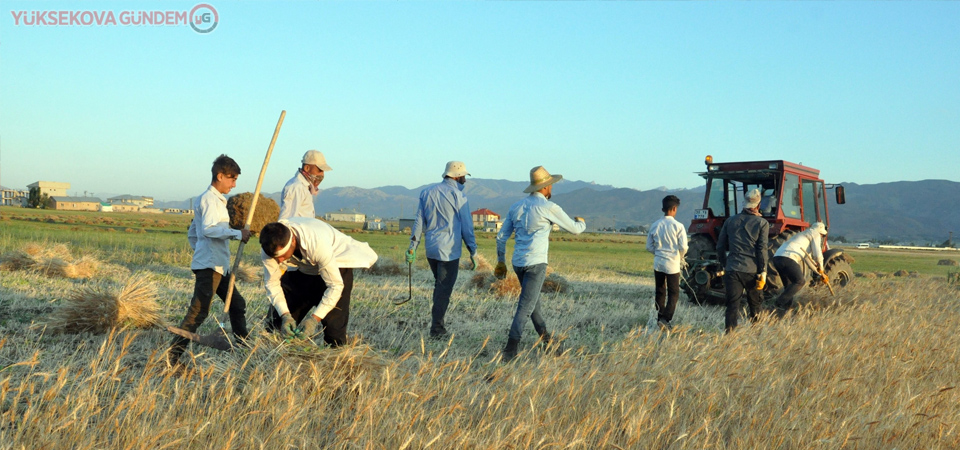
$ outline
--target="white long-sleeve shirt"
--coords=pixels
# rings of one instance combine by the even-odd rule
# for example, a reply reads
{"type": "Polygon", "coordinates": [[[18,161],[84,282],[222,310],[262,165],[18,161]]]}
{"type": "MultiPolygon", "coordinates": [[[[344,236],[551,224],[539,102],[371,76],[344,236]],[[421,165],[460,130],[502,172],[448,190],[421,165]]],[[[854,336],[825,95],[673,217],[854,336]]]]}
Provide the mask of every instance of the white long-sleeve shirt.
{"type": "Polygon", "coordinates": [[[822,236],[819,232],[812,229],[808,229],[795,235],[789,239],[775,252],[774,256],[788,257],[801,265],[808,264],[807,257],[809,255],[815,263],[817,268],[823,268],[822,236]]]}
{"type": "Polygon", "coordinates": [[[279,219],[285,219],[293,217],[302,217],[315,218],[314,196],[310,191],[310,183],[298,170],[295,176],[287,182],[282,191],[280,208],[279,219]]]}
{"type": "MultiPolygon", "coordinates": [[[[307,275],[320,276],[327,286],[320,303],[313,314],[323,319],[335,307],[345,286],[339,271],[340,268],[369,268],[377,261],[377,255],[366,243],[357,241],[337,230],[328,224],[314,218],[291,218],[278,221],[292,230],[303,258],[292,257],[288,262],[295,264],[300,272],[307,275]]],[[[264,269],[264,277],[268,298],[279,315],[290,312],[282,289],[280,280],[285,270],[285,264],[281,264],[261,250],[261,259],[264,269]]]]}
{"type": "Polygon", "coordinates": [[[654,254],[654,270],[666,274],[675,274],[680,273],[683,259],[688,249],[687,235],[684,226],[672,216],[665,216],[653,223],[649,231],[646,244],[647,251],[654,254]]]}
{"type": "Polygon", "coordinates": [[[229,239],[241,239],[242,235],[241,231],[230,228],[228,212],[226,206],[227,202],[225,197],[211,185],[203,194],[194,201],[194,207],[195,215],[188,230],[188,241],[194,252],[190,270],[212,269],[223,275],[229,272],[225,269],[230,266],[230,258],[229,239]]]}
{"type": "Polygon", "coordinates": [[[585,222],[573,220],[564,212],[560,206],[548,200],[539,192],[535,192],[512,205],[496,239],[497,245],[498,262],[505,262],[506,244],[511,235],[515,233],[515,242],[512,263],[515,267],[525,267],[537,264],[548,264],[549,238],[553,223],[561,228],[573,234],[579,234],[586,230],[585,222]]]}

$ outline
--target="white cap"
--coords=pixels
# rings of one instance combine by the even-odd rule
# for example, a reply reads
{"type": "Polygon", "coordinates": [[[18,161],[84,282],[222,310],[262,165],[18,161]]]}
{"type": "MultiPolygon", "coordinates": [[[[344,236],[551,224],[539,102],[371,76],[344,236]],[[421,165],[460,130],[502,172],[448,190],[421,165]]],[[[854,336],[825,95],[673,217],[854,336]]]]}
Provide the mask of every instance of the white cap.
{"type": "Polygon", "coordinates": [[[822,235],[826,235],[827,233],[826,225],[821,222],[816,222],[809,227],[810,230],[813,230],[817,232],[822,235]]]}
{"type": "Polygon", "coordinates": [[[326,162],[324,155],[320,152],[316,150],[308,150],[304,155],[302,159],[302,164],[311,164],[317,166],[321,170],[325,172],[327,171],[331,171],[332,169],[326,162]]]}
{"type": "Polygon", "coordinates": [[[745,198],[745,208],[750,209],[755,209],[758,207],[761,200],[761,192],[757,189],[753,189],[746,193],[745,198]]]}
{"type": "Polygon", "coordinates": [[[464,163],[460,161],[451,161],[446,164],[445,171],[443,175],[445,177],[458,178],[464,176],[470,175],[467,171],[464,163]]]}

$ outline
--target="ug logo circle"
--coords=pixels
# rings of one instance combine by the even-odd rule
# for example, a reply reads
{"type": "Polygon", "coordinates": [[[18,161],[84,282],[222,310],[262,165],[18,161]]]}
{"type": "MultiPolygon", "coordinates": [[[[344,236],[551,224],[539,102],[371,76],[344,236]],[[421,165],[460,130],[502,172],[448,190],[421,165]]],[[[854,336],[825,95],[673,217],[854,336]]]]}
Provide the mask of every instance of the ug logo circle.
{"type": "Polygon", "coordinates": [[[203,34],[212,32],[217,27],[219,20],[218,14],[215,8],[209,4],[203,3],[195,6],[190,12],[188,18],[190,25],[195,32],[203,34]]]}

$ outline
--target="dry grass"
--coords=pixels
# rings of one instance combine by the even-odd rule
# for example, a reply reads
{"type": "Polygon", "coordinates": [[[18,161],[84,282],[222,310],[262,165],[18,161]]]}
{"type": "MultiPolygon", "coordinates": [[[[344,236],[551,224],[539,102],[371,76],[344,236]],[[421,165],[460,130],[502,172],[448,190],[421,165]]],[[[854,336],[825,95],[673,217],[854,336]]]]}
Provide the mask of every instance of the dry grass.
{"type": "Polygon", "coordinates": [[[62,305],[52,313],[46,324],[47,328],[58,332],[74,334],[86,332],[102,334],[116,327],[148,328],[163,325],[160,308],[156,300],[156,287],[147,279],[145,274],[135,274],[120,288],[107,284],[97,284],[80,286],[64,299],[62,305]]]}
{"type": "Polygon", "coordinates": [[[248,283],[252,284],[260,282],[262,278],[262,269],[256,266],[242,262],[241,262],[235,274],[236,280],[244,283],[248,283]]]}
{"type": "Polygon", "coordinates": [[[372,275],[385,276],[398,276],[407,274],[407,268],[401,266],[391,258],[379,257],[375,263],[366,272],[372,275]]]}
{"type": "Polygon", "coordinates": [[[45,246],[35,243],[27,243],[19,250],[8,252],[0,257],[0,270],[10,271],[23,270],[36,270],[49,277],[76,278],[89,278],[95,275],[100,267],[100,263],[93,255],[86,255],[71,263],[70,251],[65,244],[57,244],[50,246],[45,246]]]}

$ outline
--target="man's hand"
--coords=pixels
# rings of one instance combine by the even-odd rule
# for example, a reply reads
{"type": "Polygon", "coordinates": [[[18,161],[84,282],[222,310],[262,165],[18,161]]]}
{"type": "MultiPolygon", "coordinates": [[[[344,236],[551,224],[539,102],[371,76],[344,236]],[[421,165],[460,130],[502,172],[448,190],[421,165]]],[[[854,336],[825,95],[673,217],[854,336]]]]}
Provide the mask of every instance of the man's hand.
{"type": "Polygon", "coordinates": [[[302,336],[307,338],[311,338],[318,333],[319,323],[320,319],[316,316],[311,313],[308,317],[302,320],[300,326],[296,329],[302,336]]]}
{"type": "Polygon", "coordinates": [[[757,275],[757,279],[756,288],[758,290],[763,290],[765,286],[766,280],[766,273],[764,272],[757,275]]]}
{"type": "Polygon", "coordinates": [[[417,249],[413,248],[408,250],[406,254],[406,261],[410,264],[414,263],[416,258],[416,250],[417,249]]]}
{"type": "Polygon", "coordinates": [[[246,229],[242,229],[241,232],[241,241],[246,244],[252,235],[252,233],[250,230],[246,229]]]}
{"type": "Polygon", "coordinates": [[[470,269],[471,271],[475,271],[477,267],[477,263],[475,259],[475,255],[474,254],[470,254],[471,267],[470,269]]]}
{"type": "Polygon", "coordinates": [[[819,272],[821,280],[824,284],[829,284],[829,278],[821,268],[819,271],[819,272]]]}
{"type": "Polygon", "coordinates": [[[573,219],[578,222],[584,222],[585,224],[585,219],[583,217],[577,216],[573,219]]]}
{"type": "Polygon", "coordinates": [[[499,279],[504,279],[506,276],[507,271],[506,267],[505,262],[501,261],[499,262],[498,262],[495,268],[494,273],[495,277],[499,279]]]}
{"type": "Polygon", "coordinates": [[[297,331],[296,327],[296,323],[288,311],[288,313],[284,313],[281,317],[281,321],[282,321],[280,329],[281,336],[287,338],[295,336],[297,331]]]}

